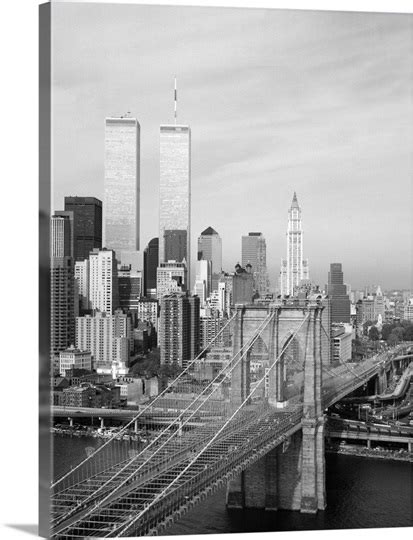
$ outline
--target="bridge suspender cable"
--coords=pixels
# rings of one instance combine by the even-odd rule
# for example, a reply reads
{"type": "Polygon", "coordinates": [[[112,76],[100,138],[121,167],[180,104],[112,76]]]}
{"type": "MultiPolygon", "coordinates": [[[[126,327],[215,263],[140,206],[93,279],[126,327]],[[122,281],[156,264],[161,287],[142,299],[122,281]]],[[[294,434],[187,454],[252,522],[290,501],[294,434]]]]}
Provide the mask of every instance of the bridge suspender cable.
{"type": "MultiPolygon", "coordinates": [[[[146,412],[162,397],[186,374],[196,361],[200,359],[205,352],[210,348],[234,319],[236,316],[236,312],[228,321],[225,325],[207,345],[178,375],[173,381],[169,383],[163,391],[155,397],[153,401],[138,412],[135,417],[120,430],[119,435],[125,433],[131,425],[146,412]]],[[[54,482],[51,485],[51,489],[54,489],[70,476],[74,474],[78,469],[94,458],[112,443],[113,443],[112,439],[109,439],[94,452],[54,482]]]]}
{"type": "MultiPolygon", "coordinates": [[[[217,375],[191,403],[183,412],[179,415],[165,428],[161,432],[155,439],[138,454],[135,456],[95,491],[91,495],[80,501],[78,505],[65,514],[59,522],[55,526],[65,522],[71,516],[82,506],[86,504],[91,500],[96,498],[97,494],[99,493],[124,471],[143,454],[148,452],[163,435],[170,432],[170,429],[179,422],[180,417],[190,410],[193,406],[217,381],[223,375],[228,375],[238,365],[248,352],[275,314],[271,313],[263,322],[251,339],[238,351],[235,354],[229,362],[230,370],[226,364],[217,375]],[[240,354],[243,349],[245,350],[234,364],[234,359],[240,354]]],[[[102,504],[117,491],[127,484],[131,477],[135,475],[176,436],[176,432],[173,432],[166,441],[163,442],[145,461],[118,485],[105,497],[98,504],[102,504]]],[[[204,404],[202,400],[195,410],[183,420],[182,427],[185,426],[204,404]]],[[[85,517],[86,514],[81,517],[85,517]]]]}
{"type": "Polygon", "coordinates": [[[172,481],[166,488],[153,499],[154,500],[136,516],[125,525],[111,531],[111,535],[116,533],[117,536],[123,536],[127,535],[130,528],[137,521],[157,502],[161,499],[182,476],[193,464],[213,443],[244,406],[246,405],[256,391],[260,384],[264,383],[265,379],[278,362],[288,347],[303,325],[305,321],[309,318],[309,313],[307,315],[293,334],[287,345],[283,349],[270,367],[268,371],[260,380],[254,388],[215,434],[207,444],[188,464],[172,481]]]}

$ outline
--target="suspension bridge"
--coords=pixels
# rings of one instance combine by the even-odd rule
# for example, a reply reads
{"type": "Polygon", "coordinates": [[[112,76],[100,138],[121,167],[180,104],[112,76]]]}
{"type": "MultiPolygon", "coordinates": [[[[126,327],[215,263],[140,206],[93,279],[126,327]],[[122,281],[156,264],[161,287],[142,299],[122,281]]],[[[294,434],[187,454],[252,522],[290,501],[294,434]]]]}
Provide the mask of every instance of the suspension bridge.
{"type": "Polygon", "coordinates": [[[51,485],[52,514],[51,535],[57,539],[159,535],[195,505],[222,487],[227,486],[227,507],[255,507],[275,510],[280,508],[312,513],[325,508],[324,410],[374,377],[379,377],[393,356],[402,352],[400,347],[354,364],[342,364],[333,368],[330,363],[328,321],[321,297],[313,296],[305,299],[281,300],[269,305],[237,305],[228,323],[232,337],[232,354],[230,359],[221,362],[210,380],[200,380],[197,373],[201,368],[206,350],[213,350],[226,326],[199,355],[185,366],[181,373],[155,398],[140,410],[121,430],[126,433],[141,422],[147,435],[145,440],[125,442],[109,439],[96,449],[89,448],[87,457],[51,485]],[[264,360],[264,368],[253,376],[250,369],[251,358],[258,349],[264,360]],[[163,410],[165,422],[158,422],[163,410]],[[156,419],[151,427],[150,419],[156,413],[156,419]]]}

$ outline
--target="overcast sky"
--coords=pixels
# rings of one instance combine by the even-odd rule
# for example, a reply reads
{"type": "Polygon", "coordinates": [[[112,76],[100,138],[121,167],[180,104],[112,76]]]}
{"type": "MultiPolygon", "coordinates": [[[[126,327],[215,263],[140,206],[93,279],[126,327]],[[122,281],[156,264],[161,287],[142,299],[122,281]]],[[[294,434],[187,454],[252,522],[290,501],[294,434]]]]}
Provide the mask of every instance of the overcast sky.
{"type": "Polygon", "coordinates": [[[286,255],[287,212],[295,189],[302,210],[304,234],[304,256],[309,259],[311,279],[324,286],[330,262],[342,262],[345,280],[355,288],[372,283],[387,287],[412,287],[413,18],[408,15],[141,6],[128,5],[59,3],[53,5],[53,209],[62,209],[64,195],[89,195],[103,199],[104,117],[131,112],[141,124],[141,249],[158,233],[159,157],[159,125],[173,122],[173,76],[178,77],[178,122],[192,126],[192,253],[196,253],[196,238],[209,224],[222,236],[224,269],[231,270],[241,258],[241,236],[251,231],[262,231],[267,241],[267,262],[273,286],[278,278],[280,259],[286,255]]]}

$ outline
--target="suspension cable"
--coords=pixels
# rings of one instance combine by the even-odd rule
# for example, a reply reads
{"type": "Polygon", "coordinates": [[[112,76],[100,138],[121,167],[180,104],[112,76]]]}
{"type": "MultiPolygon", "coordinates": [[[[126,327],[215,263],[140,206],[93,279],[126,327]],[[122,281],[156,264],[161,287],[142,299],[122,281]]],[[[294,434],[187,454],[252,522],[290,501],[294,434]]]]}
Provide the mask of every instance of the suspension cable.
{"type": "MultiPolygon", "coordinates": [[[[177,416],[173,420],[169,425],[160,432],[156,438],[152,440],[150,444],[130,459],[127,463],[90,495],[83,499],[58,522],[56,526],[65,521],[78,510],[79,507],[96,498],[95,496],[132,464],[152,447],[154,446],[156,442],[162,438],[164,434],[170,432],[170,428],[179,422],[181,418],[205,394],[222,375],[227,375],[233,371],[245,356],[268,324],[275,315],[274,313],[270,313],[247,343],[241,347],[227,364],[231,364],[244,348],[245,350],[236,362],[231,365],[229,370],[226,364],[215,377],[192,402],[188,405],[186,409],[177,416]]],[[[131,476],[135,475],[177,435],[174,431],[155,451],[128,476],[123,480],[106,496],[99,503],[100,506],[110,497],[130,480],[131,476]]],[[[204,404],[201,400],[199,405],[184,420],[181,424],[181,428],[185,426],[204,404]]],[[[81,517],[85,517],[95,509],[93,509],[81,517]]],[[[218,389],[216,387],[211,395],[218,389]]]]}
{"type": "MultiPolygon", "coordinates": [[[[207,351],[234,319],[236,316],[236,312],[218,333],[190,363],[188,363],[184,370],[178,374],[174,380],[168,384],[164,390],[159,394],[146,406],[138,411],[135,417],[129,422],[123,426],[118,435],[120,435],[129,429],[129,427],[149,409],[172,388],[181,377],[188,372],[189,368],[193,366],[195,362],[201,358],[203,354],[207,351]]],[[[99,447],[82,461],[50,485],[52,490],[53,489],[87,462],[96,457],[96,455],[113,442],[111,438],[99,447]]]]}
{"type": "MultiPolygon", "coordinates": [[[[193,464],[211,445],[239,412],[248,402],[256,391],[260,384],[264,382],[269,373],[279,361],[281,357],[301,328],[310,315],[308,313],[299,326],[293,334],[292,337],[274,361],[265,375],[260,380],[254,388],[221,427],[214,435],[202,450],[193,458],[190,461],[186,466],[172,481],[169,485],[165,488],[134,518],[125,525],[121,526],[116,532],[117,536],[123,535],[137,520],[141,518],[143,514],[147,512],[155,503],[159,501],[193,464]]],[[[111,534],[115,531],[111,531],[111,534]]]]}

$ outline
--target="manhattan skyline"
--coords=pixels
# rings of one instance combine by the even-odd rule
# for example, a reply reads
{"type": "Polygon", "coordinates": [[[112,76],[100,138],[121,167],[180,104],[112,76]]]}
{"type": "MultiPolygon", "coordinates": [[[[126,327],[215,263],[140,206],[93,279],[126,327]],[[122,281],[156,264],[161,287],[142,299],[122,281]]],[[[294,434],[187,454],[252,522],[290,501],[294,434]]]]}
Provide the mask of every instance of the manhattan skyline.
{"type": "Polygon", "coordinates": [[[53,208],[61,209],[64,195],[90,195],[103,200],[104,176],[104,117],[131,112],[141,125],[141,250],[158,232],[159,160],[159,125],[173,122],[173,76],[178,76],[178,122],[192,126],[192,197],[191,242],[193,253],[199,233],[210,225],[222,236],[224,269],[230,272],[241,257],[241,237],[252,230],[260,230],[267,240],[267,262],[272,287],[278,278],[280,259],[285,256],[285,236],[288,207],[295,190],[303,213],[305,256],[310,259],[312,280],[324,286],[330,262],[339,259],[346,268],[346,279],[355,289],[369,283],[379,283],[385,288],[411,286],[411,261],[406,255],[411,247],[411,172],[409,130],[411,71],[412,57],[408,53],[412,17],[404,15],[230,9],[218,12],[213,8],[187,8],[188,15],[183,21],[178,9],[143,6],[81,5],[61,3],[54,13],[54,133],[53,208]],[[89,39],[78,41],[87,26],[89,39]]]}

